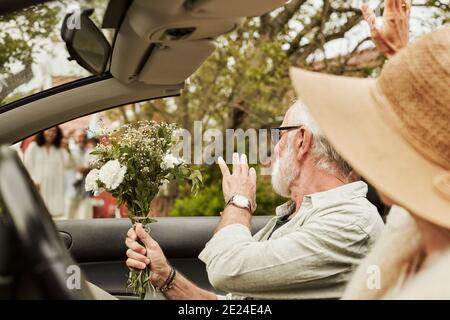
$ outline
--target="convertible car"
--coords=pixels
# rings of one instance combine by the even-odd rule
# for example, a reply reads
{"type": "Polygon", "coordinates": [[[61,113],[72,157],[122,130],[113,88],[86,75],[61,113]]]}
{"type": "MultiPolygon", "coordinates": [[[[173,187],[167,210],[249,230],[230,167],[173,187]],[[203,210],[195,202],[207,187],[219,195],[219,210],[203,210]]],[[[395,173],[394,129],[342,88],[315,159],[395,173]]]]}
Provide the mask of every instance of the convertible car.
{"type": "MultiPolygon", "coordinates": [[[[50,88],[0,106],[0,143],[4,145],[0,153],[0,299],[93,299],[92,295],[85,283],[86,279],[120,299],[138,299],[127,286],[128,269],[125,264],[125,235],[130,226],[129,219],[96,219],[53,221],[31,179],[15,152],[8,146],[42,130],[83,116],[130,103],[179,95],[185,85],[185,81],[207,58],[215,48],[215,38],[238,27],[245,17],[260,15],[284,4],[284,0],[223,1],[219,0],[170,0],[158,1],[136,0],[110,0],[105,10],[101,27],[113,31],[113,40],[109,42],[89,17],[93,11],[82,9],[66,15],[61,34],[71,58],[93,75],[68,83],[50,88]],[[80,271],[80,281],[73,277],[77,276],[77,266],[80,271]],[[68,285],[71,276],[74,280],[72,286],[68,285]]],[[[177,269],[202,287],[211,289],[204,266],[197,256],[211,236],[218,221],[218,217],[160,218],[151,230],[170,261],[177,269]]],[[[28,10],[28,6],[46,1],[7,0],[0,3],[0,16],[28,10]]],[[[254,230],[262,227],[269,217],[256,217],[253,221],[254,230]]]]}
{"type": "MultiPolygon", "coordinates": [[[[169,0],[159,1],[137,0],[110,0],[104,10],[101,27],[112,32],[110,41],[89,17],[94,13],[88,8],[68,12],[62,22],[61,37],[71,58],[92,75],[38,92],[0,105],[0,175],[0,299],[93,299],[92,293],[86,283],[86,279],[119,299],[138,299],[127,286],[128,269],[125,264],[126,257],[125,236],[130,226],[129,219],[117,219],[53,220],[31,179],[15,151],[9,146],[46,129],[91,114],[131,103],[179,95],[185,86],[185,82],[202,64],[215,49],[215,38],[236,29],[245,17],[261,15],[285,4],[286,0],[169,0]]],[[[198,259],[198,255],[212,235],[219,217],[161,217],[152,228],[152,235],[158,241],[169,260],[178,270],[203,288],[213,290],[208,280],[204,264],[198,259]]],[[[0,16],[29,10],[29,6],[45,2],[41,0],[5,0],[0,2],[0,16]]],[[[257,216],[252,221],[253,232],[262,227],[270,216],[257,216]]]]}

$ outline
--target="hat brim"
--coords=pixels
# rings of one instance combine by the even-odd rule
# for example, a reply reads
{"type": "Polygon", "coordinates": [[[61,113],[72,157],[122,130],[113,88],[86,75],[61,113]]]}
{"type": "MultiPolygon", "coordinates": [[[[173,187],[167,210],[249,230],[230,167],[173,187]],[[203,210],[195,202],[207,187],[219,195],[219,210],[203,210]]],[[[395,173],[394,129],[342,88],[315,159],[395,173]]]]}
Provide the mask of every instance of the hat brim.
{"type": "Polygon", "coordinates": [[[450,201],[441,195],[433,185],[433,179],[444,170],[423,156],[406,141],[397,130],[386,122],[386,118],[381,113],[377,101],[373,96],[376,80],[329,75],[306,71],[296,68],[291,68],[290,72],[293,85],[299,98],[304,102],[315,120],[337,152],[343,156],[356,171],[366,179],[380,192],[418,216],[444,227],[450,228],[450,201]]]}

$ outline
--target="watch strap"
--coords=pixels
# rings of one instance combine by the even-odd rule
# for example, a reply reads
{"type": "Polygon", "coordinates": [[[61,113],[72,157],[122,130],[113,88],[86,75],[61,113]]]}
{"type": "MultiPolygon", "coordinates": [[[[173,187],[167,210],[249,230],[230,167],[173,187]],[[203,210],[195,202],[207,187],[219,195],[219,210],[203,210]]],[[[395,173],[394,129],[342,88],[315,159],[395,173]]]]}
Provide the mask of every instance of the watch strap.
{"type": "Polygon", "coordinates": [[[237,204],[233,201],[236,195],[233,195],[228,201],[226,205],[226,206],[230,205],[230,204],[235,206],[239,208],[248,210],[251,215],[253,213],[252,206],[251,202],[247,197],[243,196],[242,197],[246,198],[248,202],[248,206],[244,206],[244,207],[237,204]]]}

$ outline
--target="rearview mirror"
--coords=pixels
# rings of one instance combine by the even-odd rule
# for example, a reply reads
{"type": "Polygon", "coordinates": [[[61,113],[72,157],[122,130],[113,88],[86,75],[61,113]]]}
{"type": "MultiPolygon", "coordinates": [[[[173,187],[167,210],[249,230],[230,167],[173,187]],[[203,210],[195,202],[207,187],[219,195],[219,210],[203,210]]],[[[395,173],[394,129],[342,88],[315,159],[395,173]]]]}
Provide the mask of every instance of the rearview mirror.
{"type": "Polygon", "coordinates": [[[64,19],[61,30],[61,36],[65,43],[71,59],[75,60],[81,66],[95,75],[100,75],[105,72],[110,55],[111,47],[109,43],[101,31],[89,17],[94,11],[94,9],[84,9],[82,10],[67,14],[64,19]]]}

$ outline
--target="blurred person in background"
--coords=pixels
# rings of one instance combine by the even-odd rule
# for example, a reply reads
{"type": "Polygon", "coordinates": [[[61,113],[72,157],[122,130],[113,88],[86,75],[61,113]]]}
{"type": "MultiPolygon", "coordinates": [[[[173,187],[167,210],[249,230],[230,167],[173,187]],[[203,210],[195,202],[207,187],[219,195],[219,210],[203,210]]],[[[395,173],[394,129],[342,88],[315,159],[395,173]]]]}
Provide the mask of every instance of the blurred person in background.
{"type": "Polygon", "coordinates": [[[63,135],[60,128],[58,126],[42,131],[35,136],[35,141],[31,142],[24,155],[24,164],[41,195],[49,211],[54,218],[65,218],[64,173],[65,169],[70,167],[73,163],[71,158],[67,151],[61,147],[61,142],[63,135]]]}
{"type": "MultiPolygon", "coordinates": [[[[73,205],[73,201],[76,197],[76,190],[74,184],[76,180],[76,171],[74,165],[66,168],[64,175],[64,185],[65,185],[64,189],[65,193],[65,216],[69,219],[73,218],[71,212],[73,205]]],[[[63,138],[61,142],[61,147],[65,149],[70,155],[69,144],[73,134],[74,130],[69,131],[65,132],[63,138]]]]}
{"type": "Polygon", "coordinates": [[[23,152],[21,148],[21,146],[22,142],[17,142],[19,143],[16,143],[10,146],[12,149],[16,151],[19,158],[23,161],[23,152]]]}
{"type": "Polygon", "coordinates": [[[69,150],[74,160],[74,175],[72,184],[73,188],[69,189],[67,201],[67,211],[69,219],[87,219],[93,217],[93,210],[90,196],[84,189],[85,178],[90,169],[89,162],[89,154],[91,150],[88,147],[88,141],[86,132],[81,129],[77,129],[69,139],[69,150]]]}

